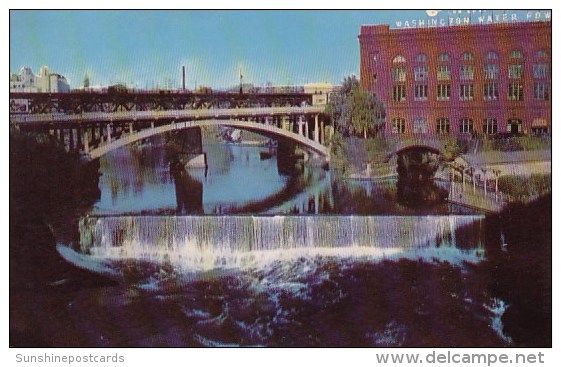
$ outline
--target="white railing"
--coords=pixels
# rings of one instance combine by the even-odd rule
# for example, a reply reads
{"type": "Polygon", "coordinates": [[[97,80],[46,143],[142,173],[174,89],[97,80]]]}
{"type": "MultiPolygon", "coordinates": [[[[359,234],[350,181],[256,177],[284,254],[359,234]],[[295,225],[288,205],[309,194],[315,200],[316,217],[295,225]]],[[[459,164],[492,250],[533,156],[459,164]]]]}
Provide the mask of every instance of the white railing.
{"type": "Polygon", "coordinates": [[[306,106],[302,107],[262,107],[230,109],[177,110],[149,111],[129,111],[107,112],[89,112],[78,114],[51,113],[47,114],[14,114],[9,117],[11,121],[17,123],[63,122],[89,122],[98,121],[127,120],[135,121],[142,120],[175,119],[194,119],[240,117],[248,117],[267,116],[316,114],[324,112],[324,107],[320,106],[306,106]]]}

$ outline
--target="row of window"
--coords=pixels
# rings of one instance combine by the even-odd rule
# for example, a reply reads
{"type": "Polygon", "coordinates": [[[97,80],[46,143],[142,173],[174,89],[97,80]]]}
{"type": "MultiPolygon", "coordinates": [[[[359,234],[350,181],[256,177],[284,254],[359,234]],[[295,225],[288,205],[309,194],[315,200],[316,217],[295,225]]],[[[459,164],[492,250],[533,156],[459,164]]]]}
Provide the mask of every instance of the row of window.
{"type": "MultiPolygon", "coordinates": [[[[512,50],[509,54],[509,59],[523,59],[524,55],[522,51],[518,50],[512,50]]],[[[473,53],[469,52],[465,52],[461,54],[460,59],[463,61],[471,61],[475,59],[473,53]]],[[[449,53],[445,52],[438,55],[438,61],[445,62],[451,61],[451,57],[449,53]]],[[[415,57],[415,62],[428,62],[428,56],[422,52],[415,57]]],[[[497,52],[491,51],[487,53],[485,58],[488,60],[498,60],[499,56],[497,52]]],[[[545,50],[539,50],[535,52],[535,58],[545,58],[549,56],[549,53],[545,50]]],[[[392,60],[393,63],[404,63],[408,60],[402,55],[396,55],[392,60]]],[[[378,58],[375,56],[374,61],[378,58]]]]}
{"type": "MultiPolygon", "coordinates": [[[[524,75],[524,63],[508,64],[508,79],[521,79],[524,75]]],[[[489,80],[494,80],[499,79],[499,64],[485,64],[483,71],[484,79],[489,80]]],[[[536,79],[544,79],[548,77],[549,71],[549,64],[541,63],[537,64],[533,64],[533,77],[536,79]]],[[[407,70],[405,66],[392,67],[392,80],[395,82],[406,82],[407,78],[407,70]]],[[[474,80],[475,70],[475,65],[461,65],[459,76],[460,80],[474,80]]],[[[414,81],[425,81],[429,79],[429,68],[426,66],[418,66],[414,68],[414,81]]],[[[437,69],[437,80],[452,80],[451,65],[440,65],[437,69]]]]}
{"type": "MultiPolygon", "coordinates": [[[[482,123],[482,134],[491,135],[498,133],[498,126],[497,119],[491,118],[485,118],[482,123]]],[[[418,118],[412,121],[413,134],[425,134],[429,132],[429,126],[426,118],[418,118]]],[[[473,119],[469,118],[465,118],[458,121],[458,129],[460,134],[470,134],[475,132],[473,119]]],[[[435,130],[437,134],[450,134],[450,120],[447,118],[436,118],[435,130]]],[[[404,134],[406,130],[405,118],[394,118],[392,121],[391,130],[393,134],[404,134]]],[[[507,132],[517,134],[523,131],[522,119],[509,119],[507,122],[507,132]]],[[[547,127],[545,119],[536,119],[531,132],[542,134],[547,132],[547,127]]]]}
{"type": "MultiPolygon", "coordinates": [[[[524,86],[522,82],[512,82],[508,84],[507,100],[514,101],[524,101],[524,86]]],[[[499,101],[499,83],[492,82],[483,84],[483,100],[488,101],[499,101]]],[[[549,83],[535,82],[533,90],[533,100],[549,100],[549,83]]],[[[466,101],[474,100],[474,84],[471,83],[459,84],[459,100],[466,101]]],[[[451,94],[451,84],[445,83],[438,83],[436,91],[436,101],[449,101],[451,94]]],[[[429,97],[429,89],[427,84],[416,84],[414,87],[414,101],[428,101],[429,97]]],[[[395,102],[404,102],[407,100],[406,91],[406,85],[393,85],[392,92],[392,100],[395,102]]]]}

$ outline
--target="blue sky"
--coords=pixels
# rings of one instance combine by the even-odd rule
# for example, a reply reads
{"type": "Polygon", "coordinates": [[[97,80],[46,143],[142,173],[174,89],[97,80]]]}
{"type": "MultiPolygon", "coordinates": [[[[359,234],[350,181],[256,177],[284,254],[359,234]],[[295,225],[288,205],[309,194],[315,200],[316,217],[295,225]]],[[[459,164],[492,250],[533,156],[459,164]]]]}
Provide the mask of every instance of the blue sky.
{"type": "Polygon", "coordinates": [[[181,66],[186,65],[188,89],[198,85],[217,87],[232,86],[239,82],[239,69],[243,69],[244,81],[262,84],[269,81],[275,84],[299,84],[321,81],[339,83],[345,75],[359,74],[359,54],[358,35],[361,24],[395,24],[396,20],[428,19],[424,11],[377,11],[10,11],[10,70],[15,73],[23,66],[30,66],[36,74],[41,65],[48,65],[50,70],[67,76],[72,87],[79,87],[87,71],[93,85],[104,85],[120,82],[141,88],[160,86],[180,87],[181,66]]]}

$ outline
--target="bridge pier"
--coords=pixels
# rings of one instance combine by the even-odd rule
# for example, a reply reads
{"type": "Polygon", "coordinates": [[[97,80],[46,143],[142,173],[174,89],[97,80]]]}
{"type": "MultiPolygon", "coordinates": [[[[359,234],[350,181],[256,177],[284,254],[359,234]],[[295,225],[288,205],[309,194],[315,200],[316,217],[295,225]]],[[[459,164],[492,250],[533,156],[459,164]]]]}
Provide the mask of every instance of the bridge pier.
{"type": "Polygon", "coordinates": [[[295,170],[296,157],[295,156],[295,144],[287,139],[278,139],[277,156],[277,169],[280,174],[289,175],[294,174],[295,170]]]}
{"type": "Polygon", "coordinates": [[[69,130],[68,128],[69,136],[69,151],[73,151],[75,147],[74,146],[74,129],[70,128],[69,130]]]}
{"type": "Polygon", "coordinates": [[[97,142],[97,146],[102,146],[105,141],[105,137],[104,128],[99,124],[94,128],[94,132],[97,142]]]}
{"type": "Polygon", "coordinates": [[[206,154],[203,152],[202,145],[202,132],[200,127],[197,127],[188,129],[172,132],[171,147],[176,153],[179,161],[184,168],[206,168],[208,167],[206,154]]]}
{"type": "Polygon", "coordinates": [[[82,150],[82,146],[83,142],[82,137],[82,128],[78,128],[77,130],[76,128],[77,147],[78,152],[79,151],[82,150]]]}
{"type": "Polygon", "coordinates": [[[87,128],[85,130],[84,128],[82,140],[83,142],[83,147],[84,153],[89,154],[89,136],[87,128]]]}
{"type": "Polygon", "coordinates": [[[108,144],[111,143],[111,124],[107,124],[106,129],[107,134],[107,138],[106,140],[108,144]]]}
{"type": "Polygon", "coordinates": [[[314,140],[315,142],[319,142],[319,115],[316,114],[314,117],[314,140]]]}
{"type": "Polygon", "coordinates": [[[303,135],[303,127],[304,123],[303,118],[304,117],[300,116],[298,118],[298,133],[299,135],[303,135]]]}

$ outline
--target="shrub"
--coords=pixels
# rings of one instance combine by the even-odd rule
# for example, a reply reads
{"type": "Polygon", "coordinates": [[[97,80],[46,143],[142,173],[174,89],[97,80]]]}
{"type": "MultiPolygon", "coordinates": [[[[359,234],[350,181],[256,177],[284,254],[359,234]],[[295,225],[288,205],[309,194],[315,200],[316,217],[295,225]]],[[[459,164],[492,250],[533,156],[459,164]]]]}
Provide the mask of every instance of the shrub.
{"type": "Polygon", "coordinates": [[[499,178],[499,190],[510,196],[513,200],[524,202],[529,201],[545,194],[551,192],[551,174],[533,174],[526,177],[509,175],[503,176],[499,178]]]}

